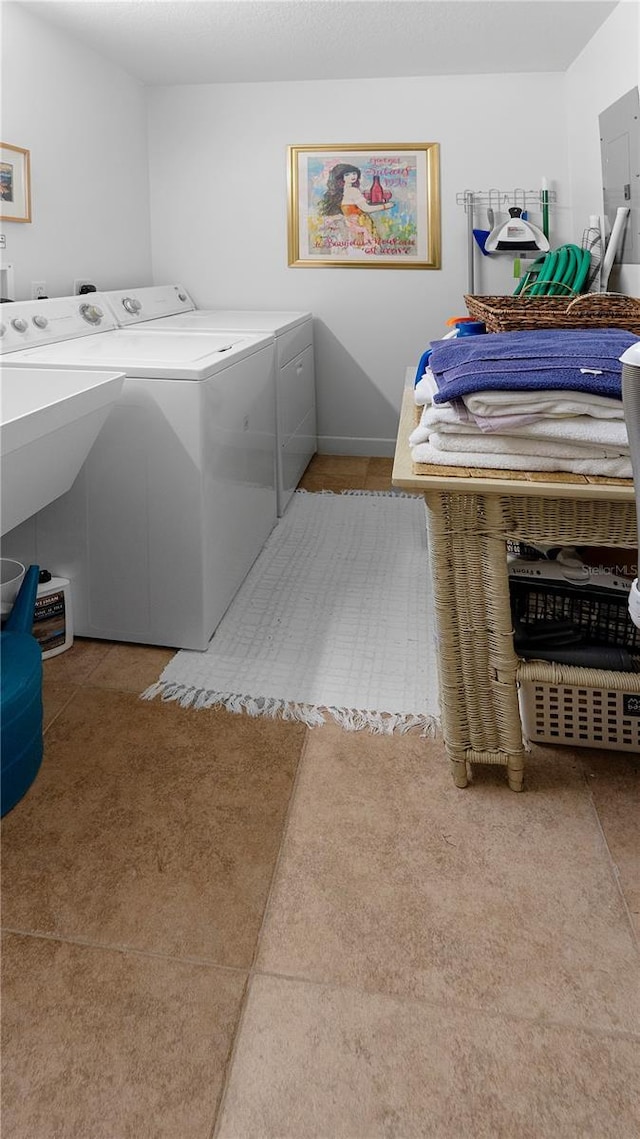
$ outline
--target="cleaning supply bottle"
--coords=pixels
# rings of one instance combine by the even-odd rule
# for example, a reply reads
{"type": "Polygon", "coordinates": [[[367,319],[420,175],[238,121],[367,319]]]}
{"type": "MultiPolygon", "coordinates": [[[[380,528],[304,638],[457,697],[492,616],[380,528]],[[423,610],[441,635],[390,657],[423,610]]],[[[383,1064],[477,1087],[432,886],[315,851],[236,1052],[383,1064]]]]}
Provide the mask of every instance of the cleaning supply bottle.
{"type": "Polygon", "coordinates": [[[429,359],[432,353],[432,349],[428,348],[421,356],[417,369],[414,382],[414,388],[423,377],[428,364],[429,359]]]}
{"type": "MultiPolygon", "coordinates": [[[[486,334],[486,324],[471,317],[455,317],[447,320],[448,332],[441,339],[449,339],[486,334]]],[[[423,377],[433,348],[429,348],[421,356],[415,376],[414,385],[415,387],[423,377]]]]}
{"type": "Polygon", "coordinates": [[[467,336],[486,334],[486,325],[484,322],[472,320],[463,320],[456,322],[457,338],[461,338],[467,336]]]}
{"type": "Polygon", "coordinates": [[[47,570],[41,570],[39,574],[39,582],[35,604],[32,634],[41,646],[43,660],[55,656],[70,648],[73,642],[73,629],[70,580],[60,577],[55,577],[47,570]]]}
{"type": "Polygon", "coordinates": [[[454,317],[448,319],[446,323],[449,330],[441,339],[448,339],[459,338],[465,336],[482,334],[486,333],[486,324],[471,317],[454,317]]]}

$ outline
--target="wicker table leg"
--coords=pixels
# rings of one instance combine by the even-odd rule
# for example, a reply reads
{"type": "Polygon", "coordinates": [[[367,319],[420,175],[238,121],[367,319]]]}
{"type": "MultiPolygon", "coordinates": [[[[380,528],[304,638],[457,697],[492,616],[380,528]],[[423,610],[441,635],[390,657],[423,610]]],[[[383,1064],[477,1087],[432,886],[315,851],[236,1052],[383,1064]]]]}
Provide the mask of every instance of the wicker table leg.
{"type": "MultiPolygon", "coordinates": [[[[459,760],[453,757],[449,754],[452,778],[455,786],[462,789],[468,785],[467,765],[465,760],[459,760]]],[[[448,753],[449,751],[445,741],[445,747],[448,753]]]]}
{"type": "Polygon", "coordinates": [[[507,760],[507,766],[508,784],[511,790],[518,792],[523,791],[524,767],[524,760],[523,756],[513,756],[507,760]]]}
{"type": "Polygon", "coordinates": [[[428,527],[438,653],[442,729],[456,787],[467,785],[467,763],[499,763],[507,767],[509,785],[514,791],[522,788],[524,753],[516,684],[517,658],[513,649],[505,544],[499,508],[486,496],[443,493],[425,494],[428,511],[428,527]]]}
{"type": "MultiPolygon", "coordinates": [[[[513,754],[509,755],[505,754],[501,756],[494,756],[490,762],[507,766],[508,787],[512,790],[518,792],[523,791],[524,773],[524,759],[523,754],[513,754]]],[[[468,785],[467,760],[461,760],[452,754],[445,740],[445,746],[450,762],[452,778],[455,786],[462,789],[468,785]]],[[[479,759],[472,755],[468,762],[473,764],[473,761],[486,763],[486,759],[479,759]]]]}

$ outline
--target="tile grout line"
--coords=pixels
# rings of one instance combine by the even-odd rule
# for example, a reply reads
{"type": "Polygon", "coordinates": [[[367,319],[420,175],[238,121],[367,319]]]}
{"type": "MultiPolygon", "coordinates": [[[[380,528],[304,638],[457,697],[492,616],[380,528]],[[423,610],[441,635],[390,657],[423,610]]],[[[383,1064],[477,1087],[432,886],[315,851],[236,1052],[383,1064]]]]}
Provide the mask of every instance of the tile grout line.
{"type": "Polygon", "coordinates": [[[67,708],[72,701],[73,701],[77,694],[79,686],[75,686],[72,692],[56,713],[43,729],[43,738],[57,720],[67,708]]]}
{"type": "Polygon", "coordinates": [[[313,729],[307,727],[300,752],[283,826],[280,844],[273,871],[270,884],[249,970],[252,975],[256,970],[256,964],[273,896],[275,892],[275,886],[279,871],[284,855],[284,850],[296,801],[301,774],[309,743],[310,733],[313,729]]]}
{"type": "Polygon", "coordinates": [[[77,936],[18,929],[10,926],[2,925],[0,931],[4,934],[33,939],[53,942],[102,951],[133,955],[140,957],[219,970],[235,974],[248,975],[249,966],[232,966],[219,963],[211,959],[188,956],[181,956],[148,949],[140,949],[134,946],[95,941],[77,936]]]}
{"type": "MultiPolygon", "coordinates": [[[[79,690],[85,687],[91,687],[91,685],[84,683],[71,682],[74,690],[52,719],[43,730],[43,736],[45,735],[77,695],[79,690]]],[[[94,665],[85,676],[84,680],[88,681],[98,667],[106,658],[116,646],[110,643],[108,648],[106,648],[102,657],[96,661],[94,665]]],[[[54,679],[55,673],[52,676],[51,683],[60,683],[54,679]]],[[[45,674],[43,670],[43,682],[44,684],[45,674]]]]}
{"type": "Polygon", "coordinates": [[[252,989],[254,977],[252,973],[248,973],[243,992],[235,1030],[232,1037],[226,1059],[221,1087],[214,1110],[212,1124],[207,1139],[216,1139],[220,1129],[231,1076],[234,1065],[239,1043],[247,1012],[248,1004],[252,989]]]}
{"type": "MultiPolygon", "coordinates": [[[[234,1046],[244,1014],[251,979],[251,975],[246,968],[226,966],[203,960],[185,957],[176,957],[128,947],[121,947],[73,939],[68,939],[49,934],[27,932],[6,927],[1,927],[0,932],[30,939],[48,941],[63,945],[72,945],[83,948],[95,949],[101,952],[116,952],[124,955],[165,961],[174,964],[182,964],[221,971],[235,975],[241,974],[244,979],[243,989],[236,1026],[232,1034],[223,1071],[223,1079],[214,1110],[212,1128],[215,1128],[223,1093],[226,1086],[228,1072],[232,1059],[234,1046]]],[[[213,1136],[213,1129],[209,1134],[213,1136]]]]}
{"type": "Polygon", "coordinates": [[[89,671],[86,675],[85,680],[89,681],[99,666],[106,660],[108,656],[112,654],[117,645],[112,642],[108,642],[108,647],[102,656],[89,671]]]}
{"type": "Polygon", "coordinates": [[[610,873],[613,879],[619,896],[622,902],[627,922],[630,929],[632,941],[638,955],[640,955],[640,942],[636,928],[620,878],[617,864],[614,858],[592,793],[590,781],[587,773],[585,760],[581,760],[582,772],[591,809],[606,852],[610,873]]]}
{"type": "Polygon", "coordinates": [[[269,910],[276,883],[295,802],[302,768],[308,746],[311,729],[306,729],[301,749],[284,822],[280,844],[271,879],[260,926],[256,940],[252,961],[249,969],[237,1024],[226,1064],[222,1086],[215,1112],[209,1139],[215,1139],[219,1133],[232,1072],[246,1015],[249,998],[253,987],[254,977],[262,975],[256,969],[256,963],[269,910]]]}
{"type": "MultiPolygon", "coordinates": [[[[75,682],[76,687],[83,687],[85,686],[84,682],[90,678],[99,666],[113,650],[115,648],[119,646],[112,642],[107,642],[105,649],[102,655],[84,675],[82,682],[75,682]]],[[[52,682],[56,682],[54,678],[55,676],[55,671],[52,675],[52,682]]],[[[71,651],[73,651],[73,644],[71,647],[71,651]]]]}
{"type": "Polygon", "coordinates": [[[384,1000],[391,1000],[403,1005],[418,1005],[425,1008],[484,1016],[490,1019],[507,1021],[556,1030],[582,1033],[597,1038],[622,1039],[640,1043],[640,1031],[592,1026],[569,1021],[551,1020],[531,1014],[527,1015],[500,1009],[489,1009],[474,1005],[460,1004],[454,1001],[429,1000],[428,998],[359,987],[353,984],[339,981],[323,980],[302,975],[279,973],[272,970],[254,970],[251,976],[267,978],[310,987],[347,993],[368,998],[380,998],[384,1000]]]}

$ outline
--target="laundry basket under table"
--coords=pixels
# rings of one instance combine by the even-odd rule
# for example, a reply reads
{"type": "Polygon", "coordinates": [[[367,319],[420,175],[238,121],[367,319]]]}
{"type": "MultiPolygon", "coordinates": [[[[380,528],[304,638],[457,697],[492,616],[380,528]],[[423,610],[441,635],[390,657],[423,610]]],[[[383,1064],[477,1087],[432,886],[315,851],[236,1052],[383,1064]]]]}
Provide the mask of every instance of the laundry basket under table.
{"type": "Polygon", "coordinates": [[[506,550],[507,540],[556,545],[586,545],[630,548],[638,544],[633,481],[562,473],[507,471],[413,464],[407,438],[417,422],[411,374],[408,370],[398,432],[392,480],[394,486],[424,495],[427,508],[429,545],[438,653],[442,731],[456,786],[466,787],[468,763],[502,764],[507,767],[509,787],[522,790],[525,752],[517,688],[523,681],[640,693],[640,675],[520,660],[514,651],[506,550]]]}

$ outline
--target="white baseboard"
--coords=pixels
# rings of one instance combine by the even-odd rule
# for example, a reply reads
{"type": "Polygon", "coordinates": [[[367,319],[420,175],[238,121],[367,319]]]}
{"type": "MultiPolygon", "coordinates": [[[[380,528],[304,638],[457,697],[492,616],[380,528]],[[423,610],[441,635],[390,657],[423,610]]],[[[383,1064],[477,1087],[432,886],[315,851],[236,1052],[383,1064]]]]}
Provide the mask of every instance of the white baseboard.
{"type": "Polygon", "coordinates": [[[336,437],[318,436],[318,453],[326,455],[336,455],[366,457],[394,457],[396,443],[395,439],[336,437]]]}

